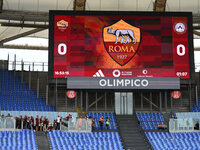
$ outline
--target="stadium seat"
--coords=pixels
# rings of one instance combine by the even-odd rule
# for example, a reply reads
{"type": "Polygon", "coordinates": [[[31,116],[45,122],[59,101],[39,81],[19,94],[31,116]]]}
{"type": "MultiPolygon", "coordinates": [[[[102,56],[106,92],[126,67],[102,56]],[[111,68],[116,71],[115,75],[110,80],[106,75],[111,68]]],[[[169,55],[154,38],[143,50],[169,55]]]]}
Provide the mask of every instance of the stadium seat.
{"type": "MultiPolygon", "coordinates": [[[[98,130],[102,129],[100,128],[99,119],[102,115],[104,118],[104,120],[108,117],[110,123],[109,128],[109,130],[117,130],[117,127],[115,121],[114,114],[112,113],[88,113],[88,117],[92,116],[90,117],[94,118],[95,123],[94,126],[94,130],[98,130]]],[[[105,127],[105,123],[104,121],[103,130],[107,130],[106,125],[105,127]]]]}
{"type": "Polygon", "coordinates": [[[27,83],[21,83],[21,81],[20,77],[15,77],[13,71],[4,70],[0,69],[0,87],[1,85],[0,92],[0,110],[20,111],[55,111],[55,107],[51,105],[46,105],[46,103],[45,98],[37,98],[37,95],[35,90],[29,90],[29,87],[27,83]]]}
{"type": "Polygon", "coordinates": [[[33,130],[23,130],[21,131],[0,131],[0,144],[1,150],[37,150],[36,140],[35,139],[35,135],[33,130]]]}
{"type": "Polygon", "coordinates": [[[137,115],[137,117],[140,122],[140,127],[144,130],[157,130],[158,125],[159,123],[163,124],[164,122],[163,118],[161,113],[136,113],[137,115]]]}
{"type": "Polygon", "coordinates": [[[113,150],[123,150],[123,148],[122,144],[120,140],[119,134],[116,132],[91,132],[87,133],[75,132],[69,132],[55,131],[55,130],[51,132],[48,132],[49,137],[52,149],[53,150],[64,150],[62,149],[71,150],[113,150]]]}
{"type": "Polygon", "coordinates": [[[188,150],[198,150],[200,146],[200,138],[199,140],[200,133],[198,132],[190,132],[184,133],[186,132],[178,133],[160,132],[147,132],[145,133],[148,139],[152,145],[154,149],[154,150],[158,150],[162,149],[171,150],[177,149],[177,150],[181,149],[188,150]]]}

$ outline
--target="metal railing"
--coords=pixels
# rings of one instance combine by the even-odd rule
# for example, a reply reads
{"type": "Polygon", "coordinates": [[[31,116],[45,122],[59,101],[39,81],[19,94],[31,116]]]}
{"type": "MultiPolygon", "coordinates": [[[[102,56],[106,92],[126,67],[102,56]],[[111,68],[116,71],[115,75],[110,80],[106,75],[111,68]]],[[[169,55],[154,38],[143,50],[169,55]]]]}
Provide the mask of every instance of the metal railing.
{"type": "Polygon", "coordinates": [[[169,124],[169,132],[196,132],[198,131],[199,133],[199,122],[200,118],[185,118],[183,119],[170,119],[169,124]]]}
{"type": "Polygon", "coordinates": [[[91,132],[92,130],[92,120],[90,119],[80,118],[75,119],[63,120],[61,124],[61,129],[62,131],[75,132],[91,132]]]}
{"type": "Polygon", "coordinates": [[[3,117],[5,118],[0,118],[0,130],[15,130],[16,128],[16,120],[12,117],[3,117]]]}

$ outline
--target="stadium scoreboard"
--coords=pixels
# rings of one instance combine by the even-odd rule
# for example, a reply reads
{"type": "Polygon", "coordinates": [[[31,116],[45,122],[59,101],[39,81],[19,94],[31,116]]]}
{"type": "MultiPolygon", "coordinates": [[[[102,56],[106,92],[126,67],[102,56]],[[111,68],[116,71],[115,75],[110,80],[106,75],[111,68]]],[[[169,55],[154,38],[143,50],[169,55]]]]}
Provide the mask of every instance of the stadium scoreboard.
{"type": "Polygon", "coordinates": [[[62,11],[50,11],[49,34],[49,72],[52,79],[61,78],[86,77],[90,79],[95,78],[100,78],[104,77],[109,78],[136,78],[145,77],[149,78],[154,77],[177,77],[183,79],[190,79],[191,69],[190,65],[191,61],[190,56],[193,52],[192,29],[192,13],[172,13],[136,12],[84,12],[62,11]]]}

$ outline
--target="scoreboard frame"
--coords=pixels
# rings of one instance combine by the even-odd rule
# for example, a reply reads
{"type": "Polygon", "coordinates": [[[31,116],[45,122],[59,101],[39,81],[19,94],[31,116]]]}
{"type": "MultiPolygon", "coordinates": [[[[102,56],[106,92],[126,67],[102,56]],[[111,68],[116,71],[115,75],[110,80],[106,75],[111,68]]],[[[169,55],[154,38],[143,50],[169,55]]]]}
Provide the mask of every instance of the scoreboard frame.
{"type": "Polygon", "coordinates": [[[64,78],[54,78],[53,74],[54,74],[54,26],[54,16],[56,15],[60,15],[89,16],[148,16],[153,17],[160,16],[179,17],[187,17],[187,23],[188,37],[189,65],[189,71],[190,75],[189,79],[181,79],[181,84],[187,84],[192,83],[188,80],[194,81],[195,75],[194,55],[193,36],[193,31],[192,12],[156,12],[132,11],[64,11],[54,10],[50,10],[49,13],[49,48],[48,75],[49,83],[55,83],[56,81],[56,79],[60,81],[57,83],[65,83],[66,85],[66,79],[64,78]]]}

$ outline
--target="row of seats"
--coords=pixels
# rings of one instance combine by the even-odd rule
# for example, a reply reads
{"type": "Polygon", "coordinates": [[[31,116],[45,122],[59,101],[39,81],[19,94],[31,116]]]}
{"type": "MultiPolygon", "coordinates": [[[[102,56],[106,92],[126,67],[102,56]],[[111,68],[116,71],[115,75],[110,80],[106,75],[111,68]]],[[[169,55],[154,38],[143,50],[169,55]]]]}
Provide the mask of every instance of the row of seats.
{"type": "Polygon", "coordinates": [[[178,133],[160,132],[146,132],[146,136],[147,136],[154,149],[155,150],[191,150],[199,150],[200,146],[200,133],[198,132],[186,132],[178,133]]]}
{"type": "Polygon", "coordinates": [[[0,131],[0,149],[3,150],[37,150],[36,140],[35,139],[35,135],[33,130],[23,130],[21,131],[0,131]]]}
{"type": "Polygon", "coordinates": [[[138,119],[140,123],[140,127],[144,130],[156,130],[158,129],[158,125],[160,122],[163,126],[164,122],[164,121],[161,113],[136,113],[138,119]]]}
{"type": "Polygon", "coordinates": [[[90,117],[94,118],[94,130],[100,130],[101,128],[99,122],[99,118],[103,116],[105,121],[104,122],[103,129],[105,130],[107,129],[105,125],[106,118],[110,119],[109,120],[110,125],[109,123],[109,129],[107,130],[117,130],[117,127],[115,121],[114,114],[112,113],[88,113],[88,117],[90,117]]]}
{"type": "Polygon", "coordinates": [[[0,69],[0,110],[22,111],[55,111],[55,107],[51,105],[46,105],[46,101],[45,98],[37,98],[37,96],[36,91],[32,90],[29,90],[29,87],[27,83],[21,83],[21,79],[19,77],[15,77],[13,71],[4,70],[0,69]]]}
{"type": "Polygon", "coordinates": [[[191,109],[192,109],[192,112],[200,112],[200,99],[198,99],[198,105],[193,105],[191,109]]]}
{"type": "Polygon", "coordinates": [[[53,150],[123,150],[123,148],[118,132],[92,132],[88,133],[72,132],[67,132],[57,131],[53,130],[52,132],[48,132],[48,134],[50,141],[52,149],[53,150]]]}

